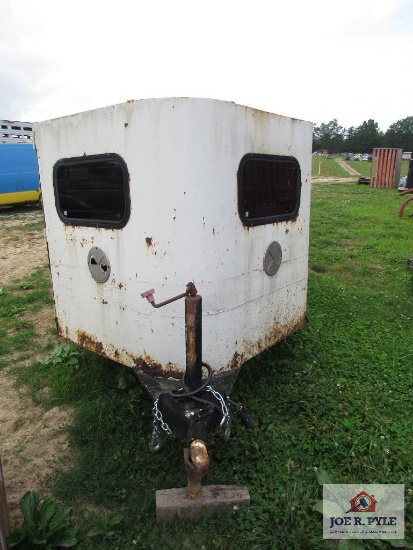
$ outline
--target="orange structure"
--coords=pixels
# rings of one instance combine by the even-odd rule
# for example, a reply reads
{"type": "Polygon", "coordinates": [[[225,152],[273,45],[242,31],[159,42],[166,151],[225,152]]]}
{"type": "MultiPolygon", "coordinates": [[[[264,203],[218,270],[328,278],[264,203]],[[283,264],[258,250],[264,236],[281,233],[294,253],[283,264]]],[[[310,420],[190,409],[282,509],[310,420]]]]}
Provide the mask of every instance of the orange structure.
{"type": "Polygon", "coordinates": [[[371,172],[370,184],[372,187],[389,189],[390,188],[397,187],[400,177],[402,154],[402,149],[392,148],[377,148],[373,150],[373,160],[371,172]]]}

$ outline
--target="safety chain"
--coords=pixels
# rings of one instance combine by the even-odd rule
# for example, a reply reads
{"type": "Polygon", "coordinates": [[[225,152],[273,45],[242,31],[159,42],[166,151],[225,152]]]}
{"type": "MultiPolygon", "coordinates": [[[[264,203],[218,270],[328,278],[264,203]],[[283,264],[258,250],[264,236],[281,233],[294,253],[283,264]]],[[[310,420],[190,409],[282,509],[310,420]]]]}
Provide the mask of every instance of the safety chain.
{"type": "MultiPolygon", "coordinates": [[[[158,407],[158,399],[156,399],[154,403],[152,411],[153,415],[153,425],[150,446],[150,451],[156,452],[160,450],[161,446],[160,430],[159,427],[161,427],[163,431],[167,433],[168,436],[173,436],[172,431],[169,426],[164,420],[161,412],[158,407]]],[[[223,396],[219,392],[208,385],[205,390],[211,393],[217,400],[221,406],[222,416],[220,424],[220,428],[224,428],[224,440],[229,440],[231,429],[231,421],[230,416],[226,402],[223,396]]]]}
{"type": "Polygon", "coordinates": [[[160,450],[161,446],[159,426],[170,436],[172,435],[172,431],[168,425],[164,420],[161,412],[158,407],[158,399],[156,399],[152,410],[153,416],[153,424],[151,440],[149,447],[152,452],[156,452],[160,450]]]}
{"type": "Polygon", "coordinates": [[[227,405],[224,398],[218,391],[213,389],[209,384],[205,389],[211,393],[219,402],[221,406],[222,414],[222,418],[220,424],[220,428],[224,427],[224,439],[227,440],[229,439],[231,430],[231,422],[230,416],[227,405]]]}

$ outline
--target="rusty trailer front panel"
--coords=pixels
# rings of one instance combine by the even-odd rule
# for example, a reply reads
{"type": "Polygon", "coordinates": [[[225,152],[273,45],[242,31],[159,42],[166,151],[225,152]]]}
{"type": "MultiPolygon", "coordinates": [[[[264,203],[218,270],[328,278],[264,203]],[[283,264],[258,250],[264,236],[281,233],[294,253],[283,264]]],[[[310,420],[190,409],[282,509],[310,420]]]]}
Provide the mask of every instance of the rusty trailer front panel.
{"type": "Polygon", "coordinates": [[[155,310],[139,295],[153,287],[159,302],[183,292],[188,281],[194,282],[203,300],[203,358],[221,377],[237,371],[243,362],[278,342],[305,323],[307,291],[312,124],[222,101],[184,98],[133,101],[36,124],[35,141],[38,157],[56,315],[60,335],[87,348],[137,370],[145,377],[181,378],[185,368],[184,302],[178,301],[155,310]],[[272,194],[263,187],[257,196],[252,188],[267,175],[283,180],[277,207],[267,204],[272,194]],[[66,178],[77,178],[77,188],[82,193],[83,177],[87,179],[88,195],[66,198],[66,178]],[[245,171],[245,203],[241,199],[243,182],[240,170],[245,171]]]}

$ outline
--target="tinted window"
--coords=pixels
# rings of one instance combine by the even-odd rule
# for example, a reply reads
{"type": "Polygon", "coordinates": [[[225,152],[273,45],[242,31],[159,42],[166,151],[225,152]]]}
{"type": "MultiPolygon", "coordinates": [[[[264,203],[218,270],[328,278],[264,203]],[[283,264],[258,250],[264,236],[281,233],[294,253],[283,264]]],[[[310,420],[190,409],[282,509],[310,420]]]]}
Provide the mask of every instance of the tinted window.
{"type": "Polygon", "coordinates": [[[126,165],[119,155],[107,154],[79,158],[63,159],[56,164],[54,170],[54,179],[56,203],[58,212],[62,220],[70,224],[115,227],[122,227],[126,224],[129,217],[129,177],[126,165]]]}
{"type": "Polygon", "coordinates": [[[293,219],[298,213],[300,197],[301,175],[298,161],[292,157],[287,157],[267,155],[248,154],[243,157],[240,164],[238,174],[238,192],[239,212],[241,219],[245,225],[258,225],[293,219]]]}

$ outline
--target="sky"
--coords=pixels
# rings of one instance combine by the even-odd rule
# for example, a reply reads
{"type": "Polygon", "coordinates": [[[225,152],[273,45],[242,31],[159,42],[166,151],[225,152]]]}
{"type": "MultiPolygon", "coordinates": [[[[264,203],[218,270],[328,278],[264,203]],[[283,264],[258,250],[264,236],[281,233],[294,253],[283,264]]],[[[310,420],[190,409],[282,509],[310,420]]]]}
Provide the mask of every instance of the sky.
{"type": "Polygon", "coordinates": [[[166,97],[203,97],[232,101],[247,106],[320,124],[335,119],[345,128],[361,125],[364,120],[374,119],[383,132],[394,122],[413,115],[413,0],[207,0],[44,0],[0,0],[0,119],[34,122],[124,102],[131,99],[166,97]]]}

